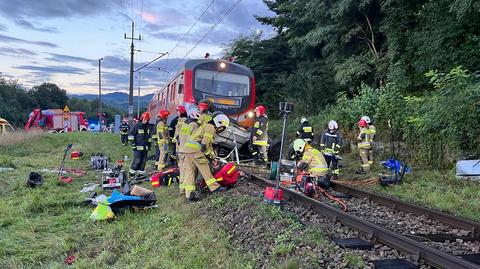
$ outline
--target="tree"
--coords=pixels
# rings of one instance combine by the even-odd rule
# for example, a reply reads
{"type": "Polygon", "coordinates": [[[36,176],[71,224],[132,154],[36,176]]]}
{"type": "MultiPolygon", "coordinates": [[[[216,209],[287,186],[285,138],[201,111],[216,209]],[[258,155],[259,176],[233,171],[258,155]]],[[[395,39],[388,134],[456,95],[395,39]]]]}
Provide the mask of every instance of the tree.
{"type": "Polygon", "coordinates": [[[33,87],[30,93],[34,99],[36,99],[40,108],[43,109],[63,108],[67,103],[68,99],[67,94],[65,90],[59,88],[56,84],[46,82],[38,86],[33,87]]]}

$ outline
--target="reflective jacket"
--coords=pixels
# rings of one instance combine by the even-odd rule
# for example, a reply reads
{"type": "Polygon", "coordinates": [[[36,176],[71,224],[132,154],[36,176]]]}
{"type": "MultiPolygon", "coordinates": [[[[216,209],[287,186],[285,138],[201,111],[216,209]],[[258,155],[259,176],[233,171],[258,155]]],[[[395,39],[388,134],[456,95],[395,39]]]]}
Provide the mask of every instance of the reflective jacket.
{"type": "Polygon", "coordinates": [[[313,129],[311,125],[306,121],[306,122],[300,124],[297,130],[297,137],[301,138],[307,141],[312,141],[313,139],[313,129]]]}
{"type": "Polygon", "coordinates": [[[332,156],[333,155],[338,154],[339,151],[342,143],[342,138],[340,132],[336,131],[332,134],[329,129],[326,129],[322,134],[320,144],[321,149],[324,155],[332,156]]]}
{"type": "Polygon", "coordinates": [[[265,146],[269,145],[268,144],[268,118],[266,115],[257,118],[252,129],[251,130],[251,140],[254,145],[265,146]],[[255,136],[256,140],[252,140],[255,136]]]}
{"type": "Polygon", "coordinates": [[[129,131],[129,125],[126,123],[122,123],[119,128],[121,136],[122,135],[127,135],[129,131]]]}
{"type": "MultiPolygon", "coordinates": [[[[210,123],[210,120],[198,120],[202,123],[194,130],[193,130],[191,134],[187,139],[185,143],[181,149],[181,153],[199,153],[203,152],[207,157],[214,158],[215,154],[213,148],[214,137],[216,133],[214,125],[210,123]]],[[[208,114],[207,117],[212,118],[208,114]]],[[[205,116],[204,114],[200,117],[205,116]]]]}
{"type": "Polygon", "coordinates": [[[304,162],[308,164],[308,173],[309,173],[315,177],[326,176],[328,172],[328,167],[324,157],[322,153],[318,150],[312,147],[311,145],[307,144],[305,147],[304,152],[302,158],[302,162],[304,162]]]}
{"type": "Polygon", "coordinates": [[[161,120],[157,123],[156,127],[156,131],[154,135],[153,134],[153,139],[156,140],[157,143],[159,147],[161,147],[169,143],[169,138],[168,127],[165,121],[166,120],[161,120]]]}
{"type": "Polygon", "coordinates": [[[371,149],[373,144],[376,132],[376,129],[374,125],[371,125],[367,127],[369,128],[360,128],[360,132],[357,138],[358,142],[359,140],[358,147],[360,149],[371,149]]]}
{"type": "Polygon", "coordinates": [[[130,131],[128,136],[128,140],[132,143],[132,149],[135,150],[144,151],[148,151],[151,145],[152,139],[151,137],[153,125],[148,123],[144,124],[142,122],[138,122],[130,131]]]}

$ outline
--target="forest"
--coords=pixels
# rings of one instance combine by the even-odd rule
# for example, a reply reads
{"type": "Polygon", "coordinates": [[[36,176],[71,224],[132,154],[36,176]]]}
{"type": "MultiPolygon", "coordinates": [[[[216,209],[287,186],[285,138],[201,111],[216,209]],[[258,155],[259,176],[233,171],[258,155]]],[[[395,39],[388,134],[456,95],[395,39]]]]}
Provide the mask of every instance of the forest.
{"type": "Polygon", "coordinates": [[[410,1],[388,0],[275,0],[263,0],[275,15],[270,17],[256,17],[261,23],[275,27],[276,34],[268,38],[257,32],[236,39],[225,46],[224,57],[234,57],[237,62],[252,68],[256,76],[258,101],[268,106],[271,118],[278,118],[277,107],[279,101],[289,101],[297,105],[294,116],[315,115],[311,121],[320,132],[331,119],[337,120],[345,133],[353,131],[359,118],[367,114],[373,119],[381,137],[388,141],[393,131],[396,140],[409,149],[408,158],[419,164],[435,165],[440,168],[452,165],[454,160],[463,157],[479,157],[480,87],[480,1],[466,0],[428,0],[410,1]]]}

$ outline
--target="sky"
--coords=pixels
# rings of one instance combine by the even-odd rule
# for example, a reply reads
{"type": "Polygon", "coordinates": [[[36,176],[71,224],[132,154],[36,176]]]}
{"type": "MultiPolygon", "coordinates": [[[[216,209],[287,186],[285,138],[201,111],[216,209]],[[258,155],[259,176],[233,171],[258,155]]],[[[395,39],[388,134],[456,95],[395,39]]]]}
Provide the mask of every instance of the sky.
{"type": "Polygon", "coordinates": [[[135,69],[163,54],[169,52],[164,57],[134,75],[134,83],[135,95],[140,85],[142,95],[151,93],[163,85],[167,79],[175,73],[184,59],[201,58],[208,51],[213,58],[220,57],[226,43],[236,38],[254,33],[267,37],[273,35],[274,30],[256,21],[254,16],[273,16],[261,0],[242,0],[235,6],[236,0],[13,0],[0,0],[0,77],[16,80],[25,87],[29,88],[47,82],[55,83],[71,94],[98,94],[98,64],[101,57],[102,93],[115,92],[129,92],[130,40],[124,39],[124,34],[131,37],[131,23],[135,22],[135,37],[142,36],[142,41],[135,41],[135,59],[135,69]],[[211,28],[222,18],[224,19],[212,30],[211,28]]]}

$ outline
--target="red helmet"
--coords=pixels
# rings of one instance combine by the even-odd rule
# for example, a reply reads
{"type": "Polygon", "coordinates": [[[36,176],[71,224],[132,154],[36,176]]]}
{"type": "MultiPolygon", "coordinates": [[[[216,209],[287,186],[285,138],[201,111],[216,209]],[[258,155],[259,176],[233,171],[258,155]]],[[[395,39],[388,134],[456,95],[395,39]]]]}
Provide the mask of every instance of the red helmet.
{"type": "Polygon", "coordinates": [[[363,119],[362,119],[358,122],[358,126],[361,127],[367,127],[368,126],[367,122],[363,119]]]}
{"type": "Polygon", "coordinates": [[[262,116],[266,114],[266,110],[265,106],[261,105],[260,105],[255,108],[255,112],[257,112],[261,115],[259,116],[262,116]]]}
{"type": "Polygon", "coordinates": [[[73,151],[71,154],[71,159],[75,160],[81,158],[79,157],[83,156],[83,153],[78,151],[73,151]]]}
{"type": "Polygon", "coordinates": [[[181,105],[178,105],[176,109],[178,112],[182,114],[187,112],[185,106],[181,105]]]}
{"type": "Polygon", "coordinates": [[[210,107],[208,103],[204,102],[200,102],[202,103],[199,103],[198,108],[200,111],[201,112],[206,111],[204,110],[209,110],[210,107]]]}
{"type": "Polygon", "coordinates": [[[142,112],[141,119],[142,120],[144,120],[149,121],[150,119],[150,113],[148,112],[144,112],[143,114],[142,112]]]}
{"type": "Polygon", "coordinates": [[[165,110],[160,110],[158,116],[160,119],[164,119],[168,118],[169,114],[170,114],[169,111],[165,110]]]}

